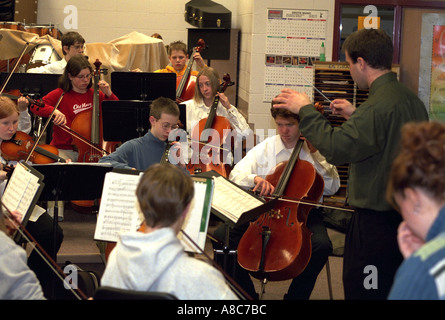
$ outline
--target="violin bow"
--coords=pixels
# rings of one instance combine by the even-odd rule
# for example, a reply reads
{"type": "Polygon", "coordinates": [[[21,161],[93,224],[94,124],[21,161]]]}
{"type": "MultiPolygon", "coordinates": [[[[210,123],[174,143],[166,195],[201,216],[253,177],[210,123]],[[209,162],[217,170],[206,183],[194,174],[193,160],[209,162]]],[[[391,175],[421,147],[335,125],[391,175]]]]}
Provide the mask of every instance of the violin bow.
{"type": "MultiPolygon", "coordinates": [[[[98,147],[93,144],[87,139],[82,136],[67,126],[65,125],[56,125],[60,128],[66,132],[74,136],[97,151],[107,154],[109,154],[109,152],[98,147]]],[[[66,92],[63,92],[56,104],[50,115],[49,115],[47,120],[43,128],[41,133],[36,142],[35,145],[29,154],[28,158],[29,158],[32,153],[46,130],[55,112],[58,108],[65,93],[66,92]]],[[[27,159],[26,159],[27,162],[29,160],[27,159]]]]}
{"type": "MultiPolygon", "coordinates": [[[[40,256],[43,260],[50,268],[54,272],[58,278],[64,282],[69,283],[66,279],[67,277],[62,270],[57,264],[41,246],[29,232],[21,222],[15,220],[10,210],[4,203],[0,198],[0,204],[6,209],[5,213],[5,217],[11,221],[14,225],[18,225],[17,230],[40,256]]],[[[86,300],[89,298],[79,288],[75,289],[72,286],[68,285],[69,289],[78,300],[86,300]]]]}
{"type": "Polygon", "coordinates": [[[0,91],[0,94],[1,96],[11,78],[17,67],[24,55],[26,51],[29,46],[30,43],[28,42],[27,41],[21,53],[12,70],[8,76],[8,77],[5,82],[0,91]]]}
{"type": "Polygon", "coordinates": [[[38,144],[41,138],[45,132],[55,112],[62,100],[65,93],[64,91],[59,98],[55,106],[47,120],[40,134],[36,140],[34,144],[25,161],[26,162],[28,162],[30,158],[38,144]]]}

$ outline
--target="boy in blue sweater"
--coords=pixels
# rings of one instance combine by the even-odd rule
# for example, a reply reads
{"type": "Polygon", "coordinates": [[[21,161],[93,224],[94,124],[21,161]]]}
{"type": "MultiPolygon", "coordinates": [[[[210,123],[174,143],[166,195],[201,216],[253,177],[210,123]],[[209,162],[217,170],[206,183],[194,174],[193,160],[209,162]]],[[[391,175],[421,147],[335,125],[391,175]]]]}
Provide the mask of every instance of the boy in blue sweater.
{"type": "Polygon", "coordinates": [[[114,168],[134,169],[143,171],[153,164],[160,162],[166,148],[169,135],[172,131],[178,128],[178,122],[180,114],[179,108],[175,102],[169,98],[159,97],[152,102],[150,109],[150,114],[149,119],[151,127],[149,131],[144,136],[127,141],[117,148],[117,150],[110,154],[101,158],[98,162],[103,163],[110,163],[114,168]]]}

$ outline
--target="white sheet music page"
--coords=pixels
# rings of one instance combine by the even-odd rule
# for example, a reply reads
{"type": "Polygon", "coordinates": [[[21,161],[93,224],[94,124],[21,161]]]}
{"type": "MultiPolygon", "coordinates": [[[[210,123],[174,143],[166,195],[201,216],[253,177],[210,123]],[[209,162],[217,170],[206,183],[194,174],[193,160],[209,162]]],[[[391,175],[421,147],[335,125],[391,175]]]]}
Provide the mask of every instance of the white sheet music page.
{"type": "Polygon", "coordinates": [[[98,218],[95,231],[94,239],[104,241],[117,242],[119,232],[136,231],[142,222],[136,204],[137,199],[135,193],[138,184],[140,179],[140,175],[126,174],[111,172],[107,172],[105,177],[98,218]]]}
{"type": "Polygon", "coordinates": [[[33,174],[22,164],[18,163],[13,172],[6,188],[4,192],[2,197],[2,201],[10,211],[18,210],[22,214],[22,218],[26,214],[31,205],[40,185],[39,182],[39,178],[33,174]]]}
{"type": "Polygon", "coordinates": [[[236,223],[243,213],[253,209],[263,204],[260,200],[249,194],[235,185],[228,181],[223,177],[214,177],[215,185],[215,189],[212,204],[214,208],[226,216],[231,220],[236,223]]]}
{"type": "MultiPolygon", "coordinates": [[[[194,190],[195,188],[194,198],[190,206],[189,212],[181,229],[193,240],[193,242],[199,246],[202,251],[204,251],[210,213],[210,204],[212,200],[213,192],[212,186],[209,186],[204,178],[202,181],[194,180],[194,190]],[[209,199],[207,204],[206,197],[209,199]]],[[[196,253],[200,253],[193,243],[181,233],[179,233],[178,237],[182,242],[186,251],[196,253]]]]}

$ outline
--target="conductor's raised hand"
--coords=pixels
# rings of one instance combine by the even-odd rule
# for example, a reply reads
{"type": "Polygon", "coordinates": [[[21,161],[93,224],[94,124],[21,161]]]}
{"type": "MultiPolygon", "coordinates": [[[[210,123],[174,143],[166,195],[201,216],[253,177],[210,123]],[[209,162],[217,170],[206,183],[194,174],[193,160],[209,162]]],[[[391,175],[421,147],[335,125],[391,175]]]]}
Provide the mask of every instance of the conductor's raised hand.
{"type": "Polygon", "coordinates": [[[331,102],[330,107],[332,111],[332,114],[337,115],[339,115],[345,118],[346,120],[349,119],[352,114],[356,109],[357,108],[348,101],[349,100],[343,99],[335,99],[331,102]]]}
{"type": "Polygon", "coordinates": [[[311,104],[311,102],[307,94],[303,93],[290,89],[285,88],[281,90],[281,93],[275,97],[272,101],[273,103],[273,107],[278,108],[284,108],[296,114],[299,114],[301,108],[306,105],[311,104]]]}

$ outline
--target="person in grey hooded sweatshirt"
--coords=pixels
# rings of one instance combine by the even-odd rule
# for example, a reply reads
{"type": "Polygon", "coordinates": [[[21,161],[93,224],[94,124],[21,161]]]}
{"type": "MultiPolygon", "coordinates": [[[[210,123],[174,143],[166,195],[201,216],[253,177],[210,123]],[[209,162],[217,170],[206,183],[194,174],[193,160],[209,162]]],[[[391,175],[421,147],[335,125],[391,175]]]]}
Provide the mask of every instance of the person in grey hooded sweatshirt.
{"type": "Polygon", "coordinates": [[[225,281],[224,277],[217,269],[205,262],[187,255],[177,235],[189,210],[194,194],[193,180],[178,168],[170,164],[154,164],[145,171],[137,187],[136,194],[140,210],[145,219],[139,231],[124,233],[120,234],[116,246],[111,252],[100,285],[130,290],[141,291],[162,292],[169,293],[182,300],[208,300],[237,299],[237,297],[225,281]]]}

